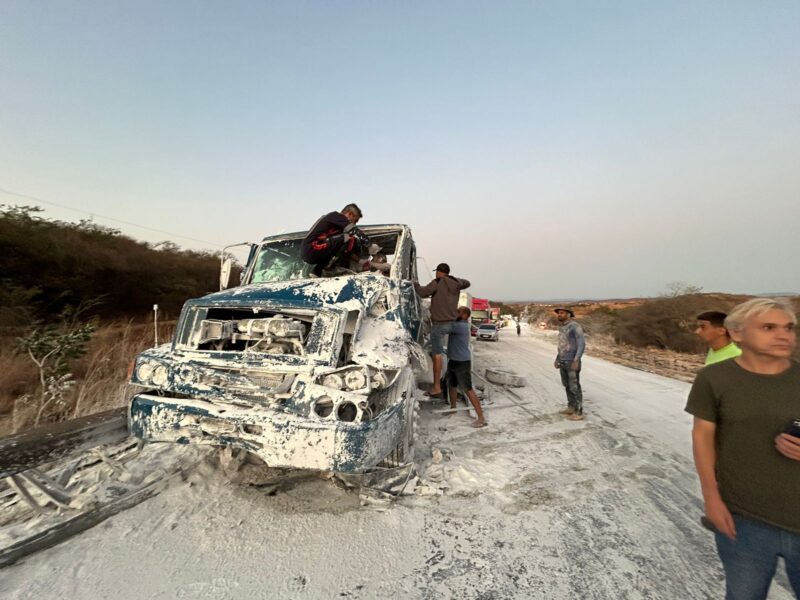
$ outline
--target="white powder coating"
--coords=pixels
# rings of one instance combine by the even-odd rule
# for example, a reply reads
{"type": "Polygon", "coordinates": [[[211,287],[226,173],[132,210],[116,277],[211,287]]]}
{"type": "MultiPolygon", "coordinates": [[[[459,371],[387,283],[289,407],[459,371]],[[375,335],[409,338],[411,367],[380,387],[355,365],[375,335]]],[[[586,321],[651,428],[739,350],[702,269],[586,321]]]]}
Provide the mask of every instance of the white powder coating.
{"type": "MultiPolygon", "coordinates": [[[[512,401],[500,391],[486,409],[489,427],[474,431],[465,412],[442,417],[425,405],[417,448],[422,494],[405,497],[387,511],[358,507],[358,497],[311,473],[263,490],[230,484],[217,470],[196,469],[189,482],[176,482],[162,494],[61,545],[1,571],[0,598],[21,599],[312,598],[719,598],[724,595],[722,575],[711,535],[699,526],[700,502],[691,456],[688,416],[682,411],[689,385],[586,356],[583,371],[587,420],[576,424],[557,414],[567,403],[553,363],[553,346],[524,328],[522,338],[505,334],[497,344],[475,346],[476,366],[507,368],[527,377],[528,386],[518,390],[528,405],[501,409],[512,401]],[[441,454],[439,481],[431,481],[434,448],[441,454]]],[[[781,574],[769,594],[773,600],[792,598],[781,574]]]]}
{"type": "Polygon", "coordinates": [[[369,365],[382,369],[400,369],[411,363],[416,370],[420,370],[425,363],[425,354],[421,347],[413,341],[407,330],[402,327],[398,321],[387,320],[386,318],[370,318],[363,321],[354,344],[353,359],[357,364],[369,365]]]}
{"type": "Polygon", "coordinates": [[[349,309],[357,309],[365,304],[369,305],[372,302],[363,303],[356,299],[339,300],[341,289],[354,279],[361,283],[365,287],[372,288],[373,292],[379,294],[386,286],[387,278],[369,273],[364,273],[351,276],[345,276],[307,280],[299,280],[287,282],[257,283],[235,288],[209,296],[212,300],[217,296],[226,296],[230,295],[234,297],[259,291],[270,291],[283,289],[289,286],[294,286],[293,295],[314,299],[322,303],[338,306],[349,309]]]}
{"type": "MultiPolygon", "coordinates": [[[[314,338],[313,351],[296,357],[246,351],[215,357],[208,351],[197,350],[196,340],[174,353],[166,346],[150,351],[139,359],[161,361],[171,366],[171,386],[163,397],[143,393],[134,401],[130,421],[132,432],[146,440],[215,444],[224,436],[231,444],[255,454],[271,466],[360,471],[374,466],[406,440],[406,424],[413,409],[415,385],[412,372],[425,364],[425,354],[409,333],[409,322],[401,320],[401,314],[415,312],[401,301],[416,301],[400,295],[398,282],[372,273],[338,278],[258,284],[211,295],[199,301],[204,307],[227,308],[232,307],[268,311],[272,320],[305,311],[315,318],[309,337],[314,338]],[[329,370],[356,364],[371,368],[348,373],[362,373],[364,384],[348,390],[326,382],[324,376],[329,370]],[[191,396],[175,400],[174,393],[191,396]],[[232,302],[237,296],[244,304],[232,302]]],[[[214,328],[212,339],[220,339],[226,323],[187,313],[186,323],[177,338],[185,341],[188,329],[214,328]]],[[[192,335],[192,339],[207,339],[210,334],[192,335]]]]}

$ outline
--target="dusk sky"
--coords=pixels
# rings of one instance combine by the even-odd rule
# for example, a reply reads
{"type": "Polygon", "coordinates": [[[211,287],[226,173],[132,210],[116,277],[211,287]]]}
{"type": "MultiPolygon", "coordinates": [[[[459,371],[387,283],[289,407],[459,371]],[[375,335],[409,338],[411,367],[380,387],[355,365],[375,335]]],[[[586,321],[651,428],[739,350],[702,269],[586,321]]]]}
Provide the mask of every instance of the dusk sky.
{"type": "Polygon", "coordinates": [[[227,244],[308,228],[321,214],[355,201],[363,208],[366,223],[407,223],[413,230],[419,253],[431,268],[442,260],[473,283],[473,295],[498,299],[606,298],[658,295],[670,282],[683,281],[710,291],[750,293],[800,291],[800,2],[361,2],[29,1],[0,2],[0,190],[0,204],[38,204],[8,191],[87,211],[77,212],[40,203],[47,217],[74,221],[94,215],[96,221],[148,242],[170,239],[183,247],[215,249],[227,244]],[[164,231],[171,235],[120,224],[118,220],[164,231]]]}

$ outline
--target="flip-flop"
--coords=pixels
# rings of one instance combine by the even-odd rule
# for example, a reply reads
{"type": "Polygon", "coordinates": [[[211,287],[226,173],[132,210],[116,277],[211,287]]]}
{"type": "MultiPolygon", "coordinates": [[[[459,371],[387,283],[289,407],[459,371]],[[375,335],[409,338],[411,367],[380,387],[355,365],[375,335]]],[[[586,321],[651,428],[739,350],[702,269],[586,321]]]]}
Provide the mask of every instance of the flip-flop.
{"type": "Polygon", "coordinates": [[[475,421],[477,422],[473,422],[471,426],[474,428],[480,428],[488,426],[488,422],[484,421],[483,422],[479,422],[475,421]]]}
{"type": "Polygon", "coordinates": [[[432,394],[429,392],[425,392],[423,395],[428,398],[432,398],[441,399],[442,397],[442,393],[440,392],[437,394],[432,394]]]}

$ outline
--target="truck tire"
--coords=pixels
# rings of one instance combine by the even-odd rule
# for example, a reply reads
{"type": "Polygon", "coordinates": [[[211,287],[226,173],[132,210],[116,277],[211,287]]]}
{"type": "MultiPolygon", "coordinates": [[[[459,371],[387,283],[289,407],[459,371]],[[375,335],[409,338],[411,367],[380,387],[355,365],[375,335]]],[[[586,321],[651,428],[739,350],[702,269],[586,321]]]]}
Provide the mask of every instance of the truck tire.
{"type": "Polygon", "coordinates": [[[509,371],[498,369],[486,369],[485,375],[487,380],[492,383],[499,385],[506,385],[510,387],[523,387],[527,384],[525,378],[517,375],[509,371]]]}

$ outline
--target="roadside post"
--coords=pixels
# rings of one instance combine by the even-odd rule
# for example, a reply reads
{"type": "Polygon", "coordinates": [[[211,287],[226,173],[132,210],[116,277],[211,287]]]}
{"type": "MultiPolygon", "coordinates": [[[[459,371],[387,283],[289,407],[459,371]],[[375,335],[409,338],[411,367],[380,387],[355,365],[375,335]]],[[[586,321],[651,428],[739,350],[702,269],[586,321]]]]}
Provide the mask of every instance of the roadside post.
{"type": "Polygon", "coordinates": [[[158,346],[158,304],[153,304],[154,320],[154,346],[158,346]]]}

